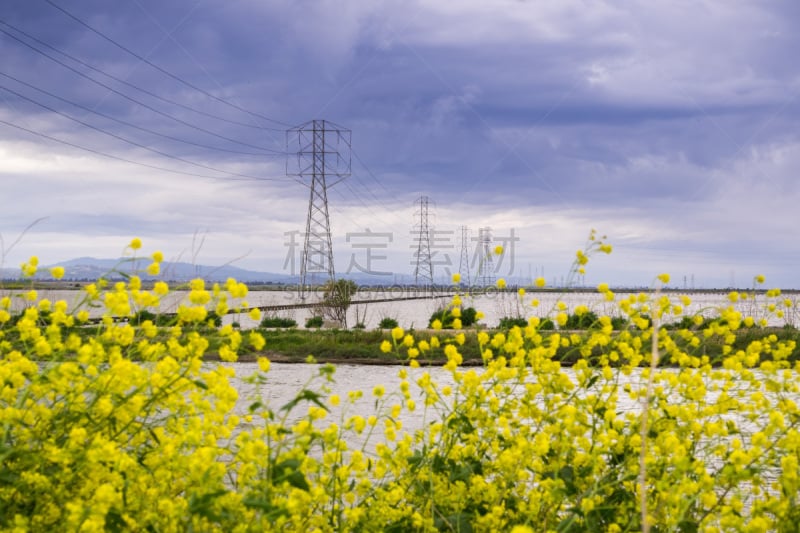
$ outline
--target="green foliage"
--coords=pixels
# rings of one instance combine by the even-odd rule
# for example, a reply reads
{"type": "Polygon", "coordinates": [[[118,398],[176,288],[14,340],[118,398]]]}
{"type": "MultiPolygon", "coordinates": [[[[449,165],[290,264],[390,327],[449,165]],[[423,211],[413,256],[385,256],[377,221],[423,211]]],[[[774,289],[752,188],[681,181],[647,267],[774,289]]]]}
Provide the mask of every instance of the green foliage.
{"type": "Polygon", "coordinates": [[[321,310],[323,315],[336,322],[346,329],[347,326],[347,311],[353,301],[353,297],[357,294],[358,286],[354,281],[345,279],[339,279],[337,280],[328,282],[323,288],[323,296],[321,306],[321,310]]]}
{"type": "Polygon", "coordinates": [[[539,330],[542,331],[551,331],[555,330],[555,324],[553,320],[549,318],[542,318],[539,326],[539,330]]]}
{"type": "Polygon", "coordinates": [[[220,327],[222,323],[222,317],[218,314],[217,313],[212,311],[208,313],[207,317],[206,322],[212,324],[216,327],[220,327]]]}
{"type": "Polygon", "coordinates": [[[502,317],[499,322],[497,328],[503,330],[508,330],[515,326],[522,328],[526,327],[528,324],[528,320],[524,318],[516,317],[502,317]]]}
{"type": "Polygon", "coordinates": [[[297,323],[295,319],[284,317],[266,317],[261,320],[260,327],[267,328],[289,328],[296,327],[297,323]]]}
{"type": "MultiPolygon", "coordinates": [[[[574,313],[569,315],[563,329],[574,330],[583,330],[600,327],[599,318],[595,313],[591,311],[580,315],[574,313]]],[[[528,319],[517,317],[504,317],[500,319],[497,329],[508,330],[515,326],[522,328],[528,326],[528,319]]],[[[611,317],[610,322],[613,330],[621,330],[627,328],[629,324],[629,320],[623,317],[611,317]]],[[[549,331],[555,329],[555,325],[549,317],[540,318],[540,323],[538,327],[539,331],[549,331]]]]}
{"type": "MultiPolygon", "coordinates": [[[[148,320],[157,326],[171,326],[177,324],[177,318],[175,314],[161,313],[154,313],[146,309],[143,309],[134,314],[129,321],[132,325],[139,325],[148,320]]],[[[212,313],[208,316],[219,325],[221,322],[221,318],[218,322],[216,313],[212,313]]]]}
{"type": "Polygon", "coordinates": [[[393,318],[389,317],[385,317],[381,319],[378,328],[383,329],[391,329],[397,327],[399,325],[397,320],[393,318]]]}
{"type": "Polygon", "coordinates": [[[305,323],[305,328],[321,328],[324,322],[324,318],[321,316],[312,316],[307,319],[305,323]]]}
{"type": "Polygon", "coordinates": [[[598,320],[598,316],[592,310],[581,314],[573,313],[568,316],[567,321],[564,327],[565,329],[578,330],[585,330],[597,324],[598,320]]]}
{"type": "MultiPolygon", "coordinates": [[[[434,312],[429,319],[428,328],[432,327],[435,320],[440,320],[443,329],[451,329],[453,326],[453,322],[456,317],[452,313],[449,309],[443,308],[434,312]]],[[[461,316],[459,317],[461,321],[462,327],[468,327],[474,324],[477,320],[477,310],[472,307],[461,309],[461,316]]]]}
{"type": "Polygon", "coordinates": [[[627,318],[620,316],[615,316],[610,318],[613,331],[614,330],[622,330],[627,328],[629,324],[629,320],[627,318]]]}
{"type": "Polygon", "coordinates": [[[468,327],[474,325],[477,321],[477,310],[473,307],[467,307],[461,310],[461,319],[463,327],[468,327]]]}

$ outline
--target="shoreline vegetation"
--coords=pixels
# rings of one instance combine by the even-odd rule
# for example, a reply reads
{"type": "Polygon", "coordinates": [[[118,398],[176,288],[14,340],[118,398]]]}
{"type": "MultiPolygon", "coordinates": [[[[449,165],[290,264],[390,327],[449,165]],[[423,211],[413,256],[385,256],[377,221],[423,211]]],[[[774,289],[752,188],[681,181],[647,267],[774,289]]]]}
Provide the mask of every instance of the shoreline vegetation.
{"type": "MultiPolygon", "coordinates": [[[[268,351],[239,353],[238,362],[255,362],[259,356],[269,357],[271,361],[278,363],[305,363],[311,361],[322,364],[408,365],[409,361],[392,353],[383,353],[379,347],[382,342],[392,338],[390,330],[321,330],[277,329],[255,329],[265,338],[268,351]]],[[[791,362],[800,360],[800,330],[793,328],[771,327],[754,327],[739,335],[733,346],[733,350],[744,349],[752,342],[761,338],[773,336],[776,342],[794,341],[798,346],[786,357],[791,362]]],[[[465,342],[458,347],[463,359],[461,366],[483,366],[486,362],[481,355],[477,337],[481,331],[493,336],[499,333],[507,335],[510,330],[490,329],[460,330],[465,336],[465,342]]],[[[698,354],[707,356],[712,365],[721,364],[724,343],[723,339],[708,337],[698,354]]],[[[573,346],[561,346],[554,358],[564,366],[571,366],[580,359],[587,359],[573,346]]],[[[457,332],[445,330],[424,329],[407,331],[417,339],[429,341],[432,337],[445,338],[457,332]]],[[[555,334],[559,339],[586,335],[591,330],[561,330],[541,333],[543,343],[555,334]]],[[[440,366],[448,361],[446,355],[441,352],[434,357],[421,356],[417,360],[420,366],[440,366]]],[[[661,367],[679,366],[666,356],[660,362],[661,367]]],[[[220,361],[219,355],[212,350],[205,355],[208,361],[220,361]]],[[[680,332],[673,332],[672,337],[680,343],[680,332]]],[[[596,360],[603,351],[598,348],[593,352],[596,360]]],[[[592,356],[588,360],[592,365],[592,356]]]]}
{"type": "MultiPolygon", "coordinates": [[[[493,294],[513,294],[523,287],[528,293],[553,294],[586,293],[597,294],[597,288],[593,286],[583,286],[567,285],[560,287],[509,284],[501,289],[495,286],[481,287],[469,287],[450,284],[440,284],[419,286],[411,284],[376,284],[358,285],[357,292],[364,293],[395,291],[406,291],[418,294],[451,294],[468,292],[472,295],[493,294]]],[[[94,284],[98,280],[17,279],[0,279],[0,290],[8,291],[15,290],[83,290],[87,285],[94,284]]],[[[640,287],[612,286],[611,289],[620,294],[652,293],[657,290],[663,293],[686,294],[714,294],[725,295],[733,291],[747,292],[759,295],[765,295],[770,289],[755,287],[689,288],[674,286],[669,286],[657,289],[653,287],[640,287]]],[[[248,291],[298,291],[298,284],[264,282],[264,283],[247,283],[248,291]]],[[[140,281],[143,289],[151,290],[157,281],[164,281],[170,284],[174,290],[190,290],[189,286],[190,280],[161,280],[157,278],[150,279],[144,278],[140,281]]],[[[781,288],[781,293],[789,295],[800,295],[800,288],[781,288]]],[[[323,286],[310,286],[307,290],[313,293],[323,293],[323,286]]],[[[105,278],[112,282],[124,280],[125,276],[105,278]]]]}

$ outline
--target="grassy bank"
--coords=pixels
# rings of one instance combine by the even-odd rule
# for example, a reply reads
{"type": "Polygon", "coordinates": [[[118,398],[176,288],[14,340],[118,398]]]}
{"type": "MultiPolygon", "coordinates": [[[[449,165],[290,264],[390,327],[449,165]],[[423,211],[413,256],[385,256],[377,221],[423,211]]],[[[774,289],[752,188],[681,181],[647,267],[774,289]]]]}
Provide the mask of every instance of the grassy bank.
{"type": "MultiPolygon", "coordinates": [[[[240,350],[239,361],[254,361],[258,355],[267,355],[275,362],[303,363],[311,356],[318,362],[366,364],[405,364],[409,361],[394,351],[386,353],[379,348],[384,341],[393,342],[391,330],[332,329],[260,328],[241,332],[243,336],[258,332],[267,341],[264,350],[257,352],[240,350]]],[[[436,348],[419,354],[418,361],[421,365],[437,365],[448,361],[444,351],[435,345],[456,344],[465,366],[484,365],[482,350],[490,350],[494,357],[501,355],[510,356],[503,349],[504,340],[512,335],[511,329],[470,329],[463,330],[410,330],[403,333],[413,335],[417,341],[424,341],[436,348]],[[461,344],[452,338],[457,332],[463,335],[461,344]],[[485,335],[482,349],[478,334],[485,335]]],[[[583,358],[596,363],[609,354],[603,345],[592,345],[591,338],[600,330],[592,329],[556,330],[535,331],[542,344],[558,343],[555,359],[568,366],[583,358]]],[[[723,336],[709,333],[707,329],[662,330],[678,352],[701,358],[705,355],[712,365],[719,363],[728,349],[723,336]]],[[[740,329],[729,349],[734,353],[747,350],[752,343],[768,338],[773,343],[795,341],[797,346],[787,358],[791,361],[800,360],[800,330],[793,328],[774,328],[752,327],[740,329]]],[[[219,360],[219,350],[227,341],[230,333],[219,328],[202,325],[191,328],[208,342],[206,359],[219,360]]],[[[73,335],[85,342],[108,330],[105,324],[89,324],[68,327],[62,326],[62,335],[73,335]]],[[[5,332],[3,339],[9,348],[24,351],[28,347],[16,330],[5,332]]],[[[166,342],[174,333],[171,327],[156,327],[152,341],[166,342]]],[[[626,336],[639,337],[642,332],[635,330],[613,331],[613,338],[624,340],[626,336]]],[[[142,358],[136,344],[128,346],[126,356],[134,360],[142,358]]],[[[660,363],[666,366],[679,364],[667,350],[660,363]]],[[[120,332],[129,325],[122,323],[115,326],[120,332]]],[[[768,351],[762,355],[762,360],[771,358],[768,351]]],[[[525,336],[524,327],[519,334],[525,336]]]]}
{"type": "MultiPolygon", "coordinates": [[[[312,330],[290,329],[259,329],[258,331],[266,340],[266,351],[274,361],[287,362],[304,362],[311,354],[318,362],[348,363],[397,364],[405,362],[392,353],[383,353],[379,347],[384,340],[391,341],[391,333],[386,330],[312,330]]],[[[800,360],[800,330],[785,328],[747,328],[740,331],[731,347],[734,352],[740,350],[745,351],[751,343],[774,335],[774,342],[796,341],[798,347],[789,355],[789,360],[800,360]]],[[[672,331],[667,333],[678,348],[698,357],[707,356],[713,365],[724,356],[724,340],[715,334],[703,339],[702,331],[694,331],[694,336],[704,340],[697,347],[691,346],[692,341],[679,331],[672,331]]],[[[583,357],[576,336],[585,340],[592,332],[584,330],[556,332],[539,332],[543,343],[551,342],[552,335],[558,335],[560,346],[555,357],[567,366],[583,357]],[[565,340],[570,344],[564,347],[565,340]]],[[[465,366],[484,364],[475,330],[465,330],[465,343],[458,346],[465,366]]],[[[452,335],[454,331],[415,330],[410,332],[416,339],[430,342],[435,336],[445,343],[444,338],[452,335]]],[[[431,354],[420,354],[419,364],[442,364],[448,359],[440,348],[431,354]]],[[[598,360],[605,351],[601,346],[594,346],[589,359],[598,360]]],[[[492,338],[499,333],[508,336],[508,330],[483,330],[492,338]]],[[[663,365],[678,364],[667,355],[662,361],[663,365]]],[[[251,360],[253,355],[242,354],[241,360],[251,360]]],[[[503,350],[489,346],[495,355],[503,350]]],[[[615,332],[618,337],[623,332],[615,332]]]]}

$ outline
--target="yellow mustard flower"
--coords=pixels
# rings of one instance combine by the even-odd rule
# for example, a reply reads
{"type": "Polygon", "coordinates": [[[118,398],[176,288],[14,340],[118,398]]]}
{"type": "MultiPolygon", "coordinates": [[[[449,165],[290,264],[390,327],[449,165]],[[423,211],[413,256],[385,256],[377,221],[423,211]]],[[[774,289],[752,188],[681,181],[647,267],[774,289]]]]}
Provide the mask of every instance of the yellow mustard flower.
{"type": "Polygon", "coordinates": [[[50,269],[50,273],[53,278],[57,280],[62,279],[65,274],[65,271],[64,267],[60,266],[55,266],[50,269]]]}

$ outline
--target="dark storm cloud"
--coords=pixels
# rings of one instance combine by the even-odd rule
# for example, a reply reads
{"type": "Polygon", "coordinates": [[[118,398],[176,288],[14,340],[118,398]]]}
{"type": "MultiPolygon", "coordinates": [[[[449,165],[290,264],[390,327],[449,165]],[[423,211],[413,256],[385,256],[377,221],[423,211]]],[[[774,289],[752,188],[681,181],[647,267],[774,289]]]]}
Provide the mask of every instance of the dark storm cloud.
{"type": "MultiPolygon", "coordinates": [[[[555,208],[619,227],[666,228],[687,236],[699,224],[706,230],[690,244],[698,249],[719,243],[718,254],[732,254],[726,232],[736,226],[743,249],[778,256],[792,217],[781,204],[797,197],[800,68],[793,57],[800,44],[795,28],[800,16],[796,2],[607,3],[539,2],[326,2],[252,1],[212,2],[143,0],[110,4],[102,1],[54,2],[112,39],[175,76],[171,77],[120,49],[43,0],[7,0],[0,10],[10,36],[0,34],[0,70],[21,81],[0,77],[0,83],[19,94],[0,90],[0,119],[98,151],[160,167],[221,177],[250,176],[283,179],[283,157],[258,149],[284,150],[286,128],[318,117],[353,129],[353,178],[334,196],[347,208],[348,226],[375,219],[374,212],[427,193],[443,206],[462,202],[489,219],[503,209],[555,208]],[[19,33],[14,27],[113,76],[170,101],[164,101],[96,72],[19,33]],[[104,134],[41,107],[26,97],[131,142],[104,134]],[[774,242],[762,242],[761,225],[774,231],[774,242]],[[182,80],[233,104],[227,105],[186,85],[182,80]],[[772,192],[778,192],[778,209],[766,207],[772,192]],[[45,53],[75,69],[71,70],[45,57],[45,53]],[[193,167],[173,157],[199,162],[193,167]]],[[[91,155],[0,124],[0,142],[6,141],[8,157],[3,179],[33,178],[50,183],[42,174],[62,167],[39,164],[49,157],[75,165],[91,155]],[[34,145],[53,153],[37,154],[34,145]]],[[[169,230],[178,232],[202,225],[203,211],[183,204],[180,190],[154,186],[154,204],[170,211],[169,230]]],[[[209,219],[222,226],[230,216],[221,194],[200,194],[209,219]]],[[[288,180],[264,183],[264,190],[292,191],[302,225],[302,186],[288,180]]],[[[119,232],[135,224],[137,203],[107,226],[119,232]]],[[[251,209],[285,223],[288,210],[261,209],[254,194],[251,209]]],[[[681,239],[671,234],[656,242],[654,235],[635,236],[666,250],[681,239]]],[[[86,229],[100,220],[71,211],[70,225],[86,229]]],[[[152,217],[137,227],[159,226],[166,218],[152,217]]],[[[62,197],[78,185],[64,181],[62,197]]],[[[131,166],[131,177],[152,171],[131,166]]],[[[97,197],[114,194],[97,185],[97,197]]],[[[76,202],[72,208],[90,210],[92,205],[76,202]]],[[[58,202],[43,202],[54,211],[58,202]]]]}

